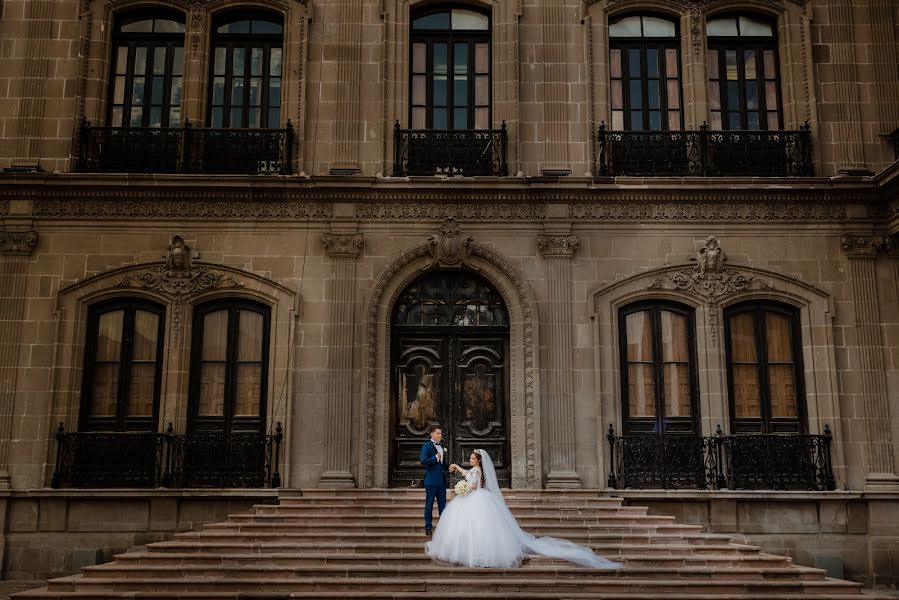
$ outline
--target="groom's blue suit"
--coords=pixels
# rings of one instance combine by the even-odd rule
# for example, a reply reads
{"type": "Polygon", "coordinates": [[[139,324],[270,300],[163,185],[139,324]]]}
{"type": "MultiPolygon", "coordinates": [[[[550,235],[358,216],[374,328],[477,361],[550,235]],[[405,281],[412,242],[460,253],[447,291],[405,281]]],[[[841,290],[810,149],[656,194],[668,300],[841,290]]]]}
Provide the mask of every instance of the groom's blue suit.
{"type": "Polygon", "coordinates": [[[442,514],[446,504],[446,491],[448,479],[448,467],[445,449],[442,464],[438,459],[438,453],[434,442],[429,440],[422,445],[420,456],[420,462],[425,468],[425,474],[423,485],[426,491],[425,518],[425,527],[427,531],[432,530],[432,515],[434,500],[437,500],[439,514],[442,514]]]}

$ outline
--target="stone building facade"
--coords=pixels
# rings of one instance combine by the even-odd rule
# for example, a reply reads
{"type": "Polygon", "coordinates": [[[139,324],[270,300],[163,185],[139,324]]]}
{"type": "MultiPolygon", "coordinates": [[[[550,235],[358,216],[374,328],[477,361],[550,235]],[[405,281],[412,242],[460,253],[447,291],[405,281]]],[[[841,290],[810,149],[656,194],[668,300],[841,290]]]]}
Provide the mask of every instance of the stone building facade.
{"type": "Polygon", "coordinates": [[[277,501],[277,488],[415,486],[415,450],[431,421],[443,422],[456,461],[476,444],[496,453],[504,482],[514,488],[595,488],[865,582],[896,584],[899,580],[899,174],[894,145],[899,124],[899,4],[890,0],[491,0],[451,3],[405,0],[4,0],[0,6],[0,498],[3,509],[2,565],[6,577],[41,577],[64,573],[255,503],[277,501]]]}

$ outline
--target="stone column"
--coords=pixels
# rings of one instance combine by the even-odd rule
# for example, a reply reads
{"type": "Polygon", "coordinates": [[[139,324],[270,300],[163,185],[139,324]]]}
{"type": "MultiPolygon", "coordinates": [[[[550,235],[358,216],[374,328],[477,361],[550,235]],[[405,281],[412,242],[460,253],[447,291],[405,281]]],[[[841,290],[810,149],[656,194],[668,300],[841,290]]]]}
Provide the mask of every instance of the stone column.
{"type": "Polygon", "coordinates": [[[547,487],[552,488],[575,489],[582,487],[576,468],[575,425],[572,361],[573,350],[571,296],[571,262],[579,241],[577,236],[565,234],[556,236],[538,235],[538,246],[547,264],[548,309],[546,314],[548,339],[547,348],[548,365],[544,371],[546,378],[546,394],[542,401],[547,411],[547,424],[549,429],[548,448],[550,471],[547,477],[547,487]]]}
{"type": "Polygon", "coordinates": [[[874,89],[877,99],[876,104],[878,109],[881,135],[888,134],[899,126],[899,81],[896,76],[896,65],[898,61],[895,14],[895,0],[871,0],[870,7],[872,38],[871,50],[873,58],[874,76],[876,85],[874,89]]]}
{"type": "Polygon", "coordinates": [[[364,240],[361,234],[350,233],[346,234],[324,234],[322,240],[334,267],[328,298],[330,305],[328,330],[327,367],[327,436],[325,442],[325,469],[318,486],[325,488],[343,488],[354,487],[354,479],[351,470],[351,459],[354,448],[352,421],[352,397],[354,338],[354,297],[356,261],[362,252],[364,240]]]}
{"type": "Polygon", "coordinates": [[[856,367],[854,371],[861,380],[861,392],[866,435],[865,443],[867,468],[866,491],[899,491],[899,479],[895,472],[891,434],[889,400],[887,391],[884,358],[884,340],[882,335],[878,291],[875,265],[878,254],[889,246],[889,238],[881,235],[844,235],[840,241],[849,258],[850,279],[855,315],[855,324],[858,338],[856,367]]]}
{"type": "Polygon", "coordinates": [[[566,49],[568,43],[566,15],[568,11],[562,0],[543,0],[540,10],[542,25],[542,43],[539,47],[543,64],[542,81],[537,83],[538,100],[542,100],[544,156],[540,171],[545,175],[568,175],[571,171],[569,152],[570,132],[568,128],[571,120],[568,115],[570,82],[568,78],[571,71],[567,62],[566,49]]]}
{"type": "Polygon", "coordinates": [[[865,162],[862,134],[862,128],[858,126],[862,121],[860,110],[855,48],[857,43],[853,19],[853,2],[829,2],[828,7],[831,29],[834,37],[831,48],[834,71],[836,101],[834,105],[837,115],[833,127],[834,142],[838,142],[838,168],[841,173],[852,174],[871,174],[865,162]]]}
{"type": "Polygon", "coordinates": [[[10,488],[9,465],[9,457],[17,387],[18,362],[20,350],[22,323],[26,316],[26,276],[28,257],[36,246],[38,237],[35,231],[0,231],[0,489],[10,488]]]}
{"type": "MultiPolygon", "coordinates": [[[[182,120],[188,121],[195,126],[204,126],[204,120],[206,97],[206,79],[211,68],[207,61],[211,58],[208,49],[210,38],[207,21],[205,7],[199,4],[192,4],[187,20],[187,26],[183,81],[182,120]]],[[[175,128],[181,124],[169,124],[175,128]]]]}
{"type": "MultiPolygon", "coordinates": [[[[325,46],[326,56],[330,50],[336,63],[336,81],[331,84],[336,94],[336,111],[333,130],[335,134],[335,154],[329,173],[333,175],[355,175],[361,171],[360,152],[360,144],[363,138],[363,125],[361,113],[362,103],[361,91],[363,86],[363,41],[366,6],[362,0],[338,0],[331,9],[336,12],[336,22],[325,24],[326,35],[325,46]]],[[[366,101],[376,101],[370,98],[366,101]]]]}

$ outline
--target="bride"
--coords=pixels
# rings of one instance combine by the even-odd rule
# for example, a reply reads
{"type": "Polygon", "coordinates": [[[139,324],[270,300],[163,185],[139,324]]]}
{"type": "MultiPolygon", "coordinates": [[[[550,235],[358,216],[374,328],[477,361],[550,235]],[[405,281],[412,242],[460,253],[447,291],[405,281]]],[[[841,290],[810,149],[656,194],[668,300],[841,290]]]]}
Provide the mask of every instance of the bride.
{"type": "Polygon", "coordinates": [[[433,559],[470,567],[518,567],[526,555],[538,555],[564,560],[586,567],[601,569],[618,569],[621,565],[598,556],[590,549],[562,539],[547,537],[538,538],[522,530],[506,504],[497,482],[495,471],[489,453],[479,448],[473,452],[470,458],[471,469],[466,470],[454,464],[449,469],[463,474],[472,489],[468,494],[456,497],[446,506],[432,540],[425,545],[425,553],[433,559]]]}

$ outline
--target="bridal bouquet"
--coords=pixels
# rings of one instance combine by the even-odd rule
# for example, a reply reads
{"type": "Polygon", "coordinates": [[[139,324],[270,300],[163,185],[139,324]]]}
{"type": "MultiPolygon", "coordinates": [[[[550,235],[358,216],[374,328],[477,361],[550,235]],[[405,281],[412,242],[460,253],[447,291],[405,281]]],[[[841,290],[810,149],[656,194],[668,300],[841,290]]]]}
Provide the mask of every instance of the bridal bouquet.
{"type": "Polygon", "coordinates": [[[456,495],[461,496],[467,495],[471,490],[470,485],[465,480],[461,480],[455,485],[454,490],[456,495]]]}

